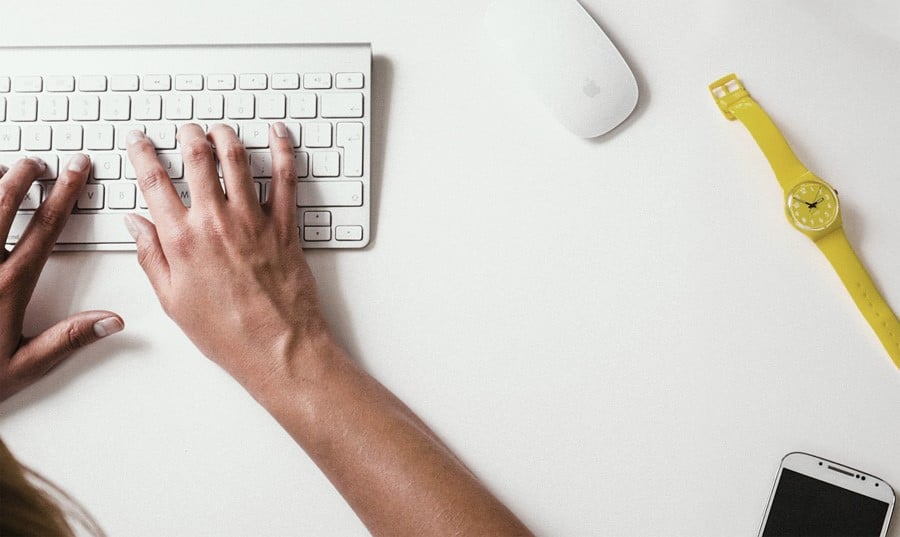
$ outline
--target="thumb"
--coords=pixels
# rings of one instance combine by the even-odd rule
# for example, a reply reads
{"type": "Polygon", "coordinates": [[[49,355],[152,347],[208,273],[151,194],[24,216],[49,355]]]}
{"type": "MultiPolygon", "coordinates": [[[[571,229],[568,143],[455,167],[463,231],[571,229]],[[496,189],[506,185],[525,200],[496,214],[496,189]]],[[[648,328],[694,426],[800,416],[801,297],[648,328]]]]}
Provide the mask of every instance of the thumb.
{"type": "Polygon", "coordinates": [[[44,375],[75,351],[100,339],[118,332],[124,328],[124,321],[114,313],[106,311],[88,311],[73,315],[51,327],[36,337],[28,339],[18,350],[10,362],[11,373],[21,379],[34,380],[44,375]]]}
{"type": "Polygon", "coordinates": [[[145,218],[135,214],[126,214],[125,219],[125,226],[136,242],[138,261],[158,295],[164,284],[169,281],[169,264],[161,245],[155,225],[145,218]]]}

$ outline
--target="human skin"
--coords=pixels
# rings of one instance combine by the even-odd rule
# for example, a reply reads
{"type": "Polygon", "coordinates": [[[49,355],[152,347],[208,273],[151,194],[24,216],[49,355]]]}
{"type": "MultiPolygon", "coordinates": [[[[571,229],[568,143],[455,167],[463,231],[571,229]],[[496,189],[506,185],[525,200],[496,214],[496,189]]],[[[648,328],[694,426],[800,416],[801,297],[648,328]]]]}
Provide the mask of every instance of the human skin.
{"type": "Polygon", "coordinates": [[[355,363],[331,333],[321,312],[315,281],[302,253],[296,218],[296,181],[292,145],[287,128],[280,122],[271,126],[269,136],[272,159],[272,180],[267,202],[260,204],[254,189],[245,149],[231,128],[215,124],[208,134],[192,123],[179,129],[179,140],[192,199],[191,208],[184,208],[150,141],[137,130],[129,136],[128,152],[155,224],[134,214],[126,222],[138,245],[138,259],[167,313],[206,356],[224,368],[269,411],[321,469],[374,535],[408,536],[487,535],[532,535],[528,530],[408,407],[355,363]],[[214,156],[221,164],[227,196],[221,190],[214,156]]]}
{"type": "MultiPolygon", "coordinates": [[[[117,314],[107,311],[86,311],[71,316],[57,323],[35,337],[25,337],[22,333],[25,311],[37,283],[39,276],[70,213],[88,178],[90,162],[86,155],[76,154],[64,163],[55,186],[46,200],[35,212],[28,227],[13,249],[0,248],[0,401],[4,400],[36,381],[79,348],[122,330],[125,324],[117,314]]],[[[34,159],[21,159],[10,168],[0,167],[0,238],[5,245],[17,209],[22,202],[30,186],[45,171],[46,165],[42,161],[34,159]]]]}

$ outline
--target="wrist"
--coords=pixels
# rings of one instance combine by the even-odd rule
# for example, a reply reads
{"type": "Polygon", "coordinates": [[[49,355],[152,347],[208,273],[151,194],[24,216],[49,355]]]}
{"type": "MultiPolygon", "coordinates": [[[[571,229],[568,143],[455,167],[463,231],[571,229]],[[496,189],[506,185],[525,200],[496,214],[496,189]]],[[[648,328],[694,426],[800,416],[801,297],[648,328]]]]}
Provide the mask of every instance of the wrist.
{"type": "Polygon", "coordinates": [[[334,376],[336,371],[342,369],[349,361],[345,352],[326,327],[308,332],[302,337],[283,342],[274,351],[273,356],[260,358],[268,358],[269,368],[266,372],[259,372],[246,382],[241,382],[254,398],[278,419],[282,412],[289,411],[294,414],[298,408],[308,408],[314,394],[334,376]]]}

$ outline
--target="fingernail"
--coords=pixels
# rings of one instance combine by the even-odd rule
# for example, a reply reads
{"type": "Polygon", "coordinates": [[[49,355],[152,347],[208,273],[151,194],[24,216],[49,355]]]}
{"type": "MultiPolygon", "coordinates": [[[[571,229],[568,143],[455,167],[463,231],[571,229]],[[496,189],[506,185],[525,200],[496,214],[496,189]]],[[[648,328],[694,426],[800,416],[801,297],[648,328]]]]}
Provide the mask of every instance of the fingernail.
{"type": "Polygon", "coordinates": [[[26,159],[29,160],[36,162],[42,170],[46,170],[47,168],[47,164],[41,159],[36,157],[28,156],[27,155],[26,159]]]}
{"type": "Polygon", "coordinates": [[[135,217],[131,214],[126,214],[124,218],[125,225],[129,233],[136,242],[140,234],[140,228],[137,224],[135,217]]]}
{"type": "Polygon", "coordinates": [[[126,140],[127,144],[131,145],[145,138],[145,136],[143,132],[139,130],[133,130],[128,133],[126,140]]]}
{"type": "Polygon", "coordinates": [[[274,130],[276,134],[279,138],[288,138],[288,131],[284,123],[280,122],[276,122],[273,126],[274,130]]]}
{"type": "Polygon", "coordinates": [[[124,327],[121,321],[115,317],[108,317],[110,318],[103,319],[94,323],[93,330],[97,337],[103,338],[122,331],[124,327]]]}
{"type": "Polygon", "coordinates": [[[70,159],[67,167],[69,171],[76,172],[82,172],[88,168],[90,161],[88,157],[82,154],[74,154],[70,159]]]}
{"type": "Polygon", "coordinates": [[[7,166],[0,164],[0,176],[4,175],[9,169],[7,166]]]}

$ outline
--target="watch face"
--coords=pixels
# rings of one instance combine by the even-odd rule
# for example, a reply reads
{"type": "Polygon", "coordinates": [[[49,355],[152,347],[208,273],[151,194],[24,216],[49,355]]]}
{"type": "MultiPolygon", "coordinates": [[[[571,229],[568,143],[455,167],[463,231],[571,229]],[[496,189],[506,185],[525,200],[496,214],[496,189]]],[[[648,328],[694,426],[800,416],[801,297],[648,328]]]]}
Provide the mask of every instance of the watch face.
{"type": "Polygon", "coordinates": [[[836,194],[827,184],[815,181],[808,181],[800,184],[793,189],[787,198],[787,211],[794,224],[802,229],[810,231],[822,231],[834,222],[838,214],[839,204],[836,194]]]}

